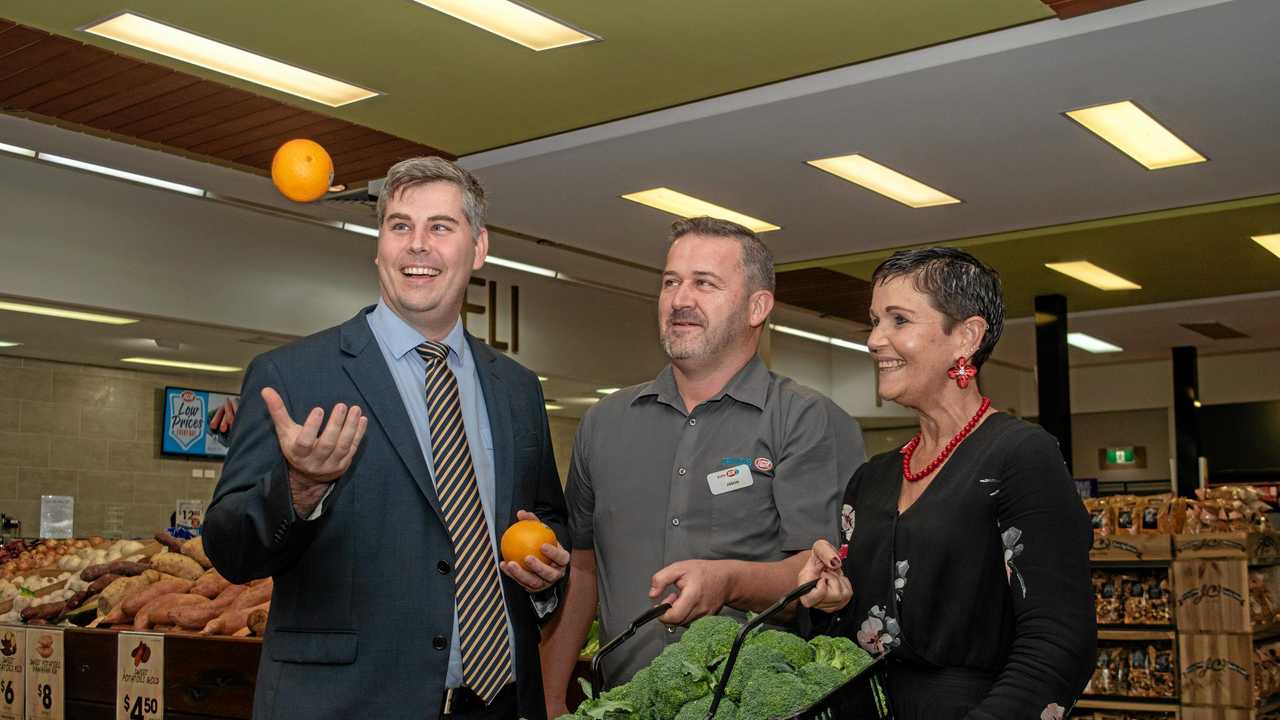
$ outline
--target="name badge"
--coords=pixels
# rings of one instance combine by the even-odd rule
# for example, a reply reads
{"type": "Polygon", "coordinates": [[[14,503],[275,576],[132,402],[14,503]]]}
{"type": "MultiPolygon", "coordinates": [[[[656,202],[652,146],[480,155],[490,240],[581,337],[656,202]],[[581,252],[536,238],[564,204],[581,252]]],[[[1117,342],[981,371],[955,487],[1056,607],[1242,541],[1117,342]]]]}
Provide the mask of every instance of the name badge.
{"type": "Polygon", "coordinates": [[[750,487],[754,481],[748,465],[742,464],[724,470],[711,473],[707,475],[707,479],[710,491],[714,496],[750,487]]]}

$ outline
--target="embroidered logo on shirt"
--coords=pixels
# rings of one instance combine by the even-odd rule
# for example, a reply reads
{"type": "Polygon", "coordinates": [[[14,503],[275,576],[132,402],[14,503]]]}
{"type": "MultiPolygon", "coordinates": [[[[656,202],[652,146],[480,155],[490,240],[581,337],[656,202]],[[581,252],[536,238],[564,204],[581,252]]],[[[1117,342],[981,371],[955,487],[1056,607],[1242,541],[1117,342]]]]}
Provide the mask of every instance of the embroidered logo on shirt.
{"type": "Polygon", "coordinates": [[[768,457],[757,457],[754,461],[754,467],[761,472],[767,472],[773,469],[773,463],[768,457]]]}

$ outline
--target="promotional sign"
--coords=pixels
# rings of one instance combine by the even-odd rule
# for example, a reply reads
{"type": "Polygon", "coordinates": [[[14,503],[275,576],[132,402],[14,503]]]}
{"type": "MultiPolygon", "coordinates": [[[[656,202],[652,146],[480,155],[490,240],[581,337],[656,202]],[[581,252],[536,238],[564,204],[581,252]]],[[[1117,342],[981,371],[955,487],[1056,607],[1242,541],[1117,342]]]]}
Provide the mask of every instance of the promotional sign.
{"type": "Polygon", "coordinates": [[[199,499],[179,499],[176,504],[175,523],[177,527],[184,528],[198,534],[202,525],[204,509],[204,501],[199,499]]]}
{"type": "Polygon", "coordinates": [[[21,627],[0,626],[0,720],[24,720],[26,635],[26,629],[21,627]]]}
{"type": "Polygon", "coordinates": [[[63,720],[65,716],[64,703],[64,655],[63,632],[57,629],[38,627],[26,629],[26,719],[31,720],[63,720]]]}
{"type": "Polygon", "coordinates": [[[164,716],[164,639],[163,635],[146,633],[122,632],[118,635],[117,660],[118,664],[116,720],[158,720],[164,716]]]}
{"type": "Polygon", "coordinates": [[[41,507],[39,537],[44,538],[73,538],[74,508],[74,496],[61,496],[43,495],[41,499],[41,507]]]}
{"type": "Polygon", "coordinates": [[[227,452],[228,434],[220,431],[221,420],[229,414],[233,417],[239,405],[239,396],[209,391],[170,387],[165,388],[161,422],[161,449],[164,454],[209,458],[224,458],[227,452]],[[213,426],[216,420],[218,427],[213,426]]]}

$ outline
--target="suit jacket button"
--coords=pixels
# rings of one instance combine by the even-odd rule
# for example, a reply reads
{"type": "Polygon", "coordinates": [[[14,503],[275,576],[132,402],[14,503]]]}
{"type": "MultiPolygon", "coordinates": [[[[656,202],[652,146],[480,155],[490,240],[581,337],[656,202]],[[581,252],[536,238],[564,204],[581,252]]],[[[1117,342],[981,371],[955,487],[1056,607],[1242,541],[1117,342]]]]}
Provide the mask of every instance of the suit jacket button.
{"type": "Polygon", "coordinates": [[[445,575],[449,573],[451,569],[451,567],[449,563],[445,561],[439,561],[436,567],[438,574],[445,575]]]}
{"type": "Polygon", "coordinates": [[[432,643],[433,648],[437,650],[445,650],[449,644],[444,636],[438,635],[433,638],[432,643]]]}

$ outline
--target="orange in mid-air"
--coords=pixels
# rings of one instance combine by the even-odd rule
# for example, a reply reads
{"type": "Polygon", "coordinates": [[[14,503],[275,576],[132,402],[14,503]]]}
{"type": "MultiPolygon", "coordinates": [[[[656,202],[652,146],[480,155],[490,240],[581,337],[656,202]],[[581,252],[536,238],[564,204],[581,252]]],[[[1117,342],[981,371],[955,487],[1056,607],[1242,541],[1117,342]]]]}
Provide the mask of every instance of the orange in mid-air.
{"type": "Polygon", "coordinates": [[[536,520],[521,520],[511,525],[502,536],[500,546],[502,557],[507,561],[523,565],[526,557],[532,556],[545,563],[547,559],[540,550],[543,544],[555,545],[558,540],[550,527],[536,520]]]}
{"type": "Polygon", "coordinates": [[[305,139],[294,139],[286,142],[277,150],[273,158],[271,172],[273,183],[284,196],[296,202],[310,202],[320,198],[327,192],[333,181],[334,169],[332,159],[324,148],[314,141],[305,139]]]}

